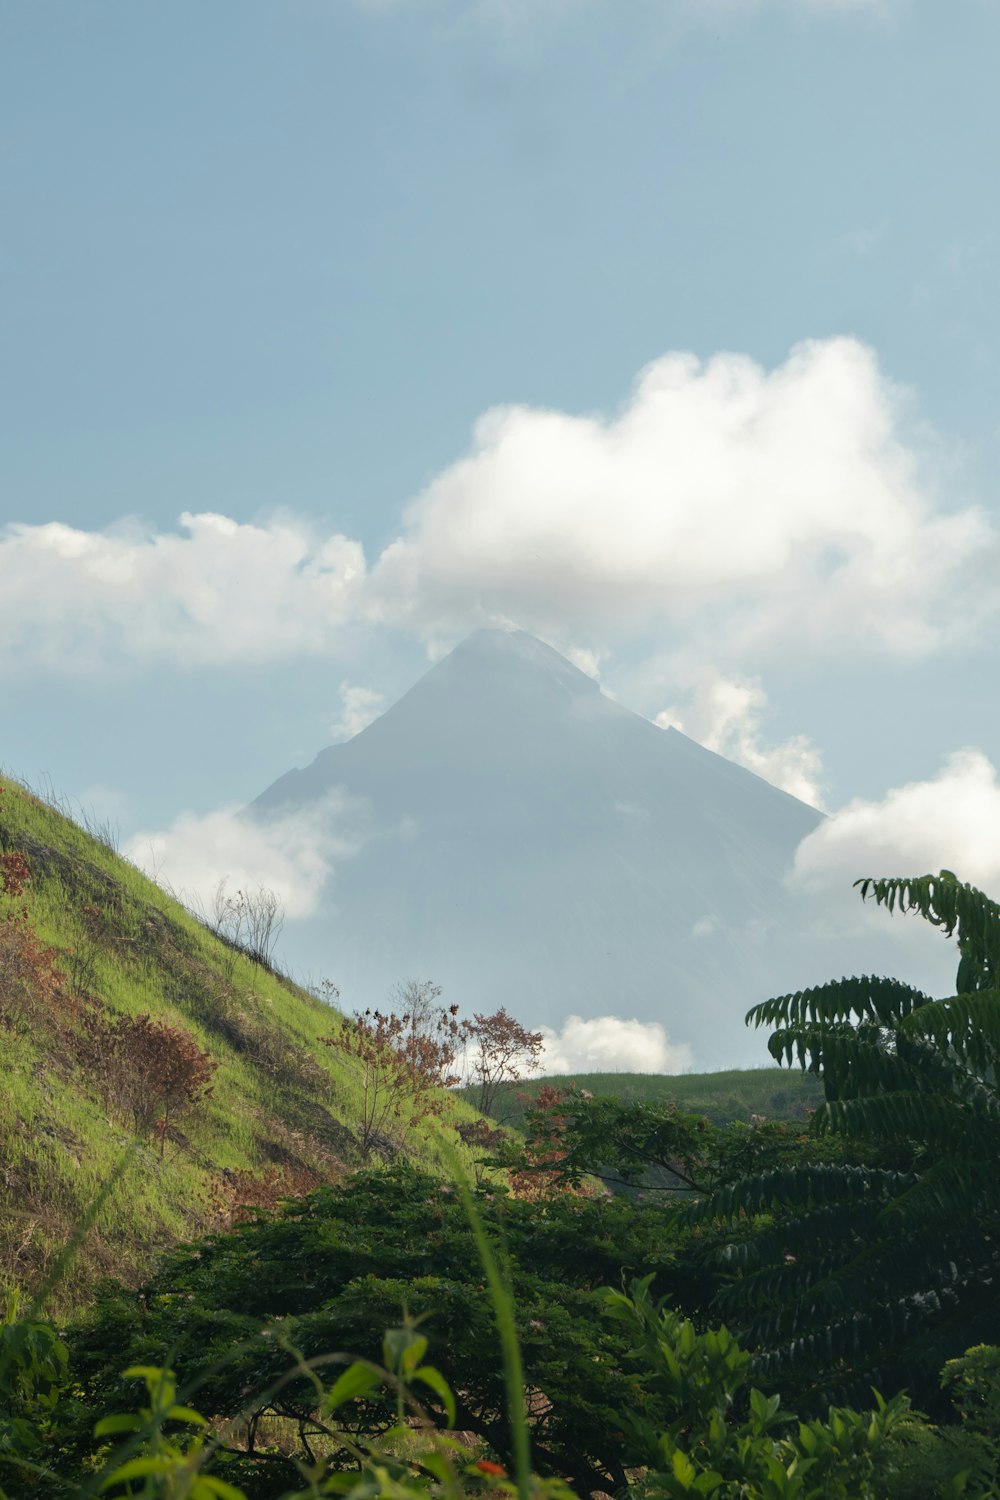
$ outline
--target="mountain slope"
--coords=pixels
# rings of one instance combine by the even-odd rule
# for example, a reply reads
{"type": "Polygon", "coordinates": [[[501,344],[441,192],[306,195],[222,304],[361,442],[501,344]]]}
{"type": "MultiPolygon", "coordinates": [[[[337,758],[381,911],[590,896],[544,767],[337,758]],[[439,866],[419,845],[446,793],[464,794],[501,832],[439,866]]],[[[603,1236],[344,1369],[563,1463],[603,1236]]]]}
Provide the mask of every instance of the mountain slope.
{"type": "MultiPolygon", "coordinates": [[[[227,1222],[243,1203],[260,1203],[337,1178],[359,1159],[354,1132],[362,1110],[359,1064],[319,1041],[340,1029],[338,1012],[223,943],[131,864],[13,781],[0,778],[0,877],[14,875],[0,899],[0,1295],[11,1285],[36,1290],[102,1190],[108,1194],[57,1292],[63,1307],[80,1300],[102,1271],[130,1278],[143,1274],[171,1243],[227,1222]],[[140,1130],[116,1101],[123,1070],[113,1045],[117,1023],[144,1013],[175,1029],[216,1065],[209,1097],[157,1130],[140,1130]]],[[[434,1122],[407,1135],[405,1152],[428,1166],[438,1161],[434,1122]]],[[[462,1118],[472,1113],[455,1101],[462,1118]]]]}
{"type": "Polygon", "coordinates": [[[255,817],[324,816],[348,830],[358,851],[343,864],[317,918],[296,927],[295,961],[333,975],[349,1003],[378,1003],[395,980],[430,975],[466,1010],[506,1006],[530,1024],[556,1025],[567,1015],[619,1014],[659,1020],[704,1063],[745,1060],[760,1053],[742,1035],[742,1014],[753,1001],[816,975],[816,958],[800,935],[800,914],[784,880],[797,844],[820,822],[820,813],[670,729],[665,732],[605,696],[594,682],[554,651],[523,632],[480,631],[427,673],[401,700],[353,740],[322,751],[310,767],[283,776],[252,805],[255,817]]]}

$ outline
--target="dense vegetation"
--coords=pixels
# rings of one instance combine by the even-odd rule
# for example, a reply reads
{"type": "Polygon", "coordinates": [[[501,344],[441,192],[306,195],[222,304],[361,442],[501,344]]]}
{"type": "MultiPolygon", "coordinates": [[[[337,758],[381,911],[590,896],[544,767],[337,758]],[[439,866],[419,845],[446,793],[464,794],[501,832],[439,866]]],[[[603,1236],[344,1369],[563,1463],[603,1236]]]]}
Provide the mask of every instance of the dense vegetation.
{"type": "MultiPolygon", "coordinates": [[[[195,1500],[346,1494],[412,1500],[421,1495],[625,1493],[632,1495],[875,1500],[994,1494],[1000,1421],[1000,1360],[995,1349],[976,1350],[947,1364],[944,1379],[956,1402],[951,1421],[935,1428],[914,1413],[902,1393],[860,1411],[838,1406],[797,1421],[778,1393],[760,1382],[754,1358],[727,1329],[701,1325],[656,1297],[655,1273],[610,1290],[624,1242],[639,1260],[662,1259],[663,1210],[635,1213],[625,1200],[554,1198],[543,1209],[495,1194],[462,1204],[432,1180],[408,1170],[357,1179],[174,1258],[138,1298],[107,1287],[90,1316],[60,1339],[32,1319],[8,1325],[0,1339],[0,1384],[9,1414],[0,1445],[18,1485],[9,1494],[191,1496],[195,1500]],[[504,1243],[512,1294],[505,1290],[491,1243],[504,1243]]],[[[671,1263],[659,1275],[677,1287],[671,1263]]]]}
{"type": "Polygon", "coordinates": [[[622,1073],[581,1073],[532,1079],[500,1089],[489,1113],[504,1123],[521,1127],[527,1111],[542,1088],[575,1089],[599,1097],[609,1096],[627,1104],[664,1102],[686,1113],[707,1117],[713,1124],[724,1125],[734,1120],[749,1123],[754,1116],[772,1120],[803,1120],[822,1102],[823,1090],[815,1075],[770,1066],[701,1073],[670,1075],[622,1073]]]}
{"type": "Polygon", "coordinates": [[[958,942],[957,995],[936,1001],[898,980],[870,978],[843,980],[756,1006],[748,1019],[772,1027],[771,1053],[822,1076],[825,1100],[812,1121],[815,1136],[847,1143],[861,1155],[858,1163],[755,1175],[706,1200],[695,1215],[730,1222],[767,1215],[776,1225],[751,1239],[738,1254],[742,1274],[724,1302],[768,1354],[769,1371],[843,1394],[856,1394],[876,1383],[926,1392],[942,1359],[971,1344],[1000,1339],[1000,1181],[996,1169],[1000,1136],[1000,907],[946,871],[938,877],[864,882],[861,889],[887,908],[916,911],[958,942]]]}
{"type": "Polygon", "coordinates": [[[269,971],[265,952],[220,942],[161,893],[19,788],[5,787],[0,818],[0,1065],[12,1081],[0,1126],[15,1188],[6,1208],[5,1320],[0,1327],[0,1483],[10,1497],[98,1494],[224,1500],[351,1494],[357,1500],[417,1500],[418,1496],[716,1495],[722,1500],[883,1500],[1000,1495],[1000,1193],[995,1170],[1000,1119],[1000,908],[950,875],[874,883],[865,892],[889,908],[913,909],[959,941],[958,995],[936,1001],[890,979],[840,980],[754,1007],[750,1021],[770,1027],[775,1061],[797,1066],[820,1095],[816,1112],[765,1110],[722,1124],[668,1096],[541,1085],[528,1102],[521,1133],[501,1130],[434,1088],[462,1024],[418,987],[407,1010],[338,1025],[331,1011],[269,971]],[[80,1180],[59,1163],[50,1120],[72,1134],[80,1180]],[[46,1257],[68,1318],[47,1322],[46,1257]],[[241,1187],[219,1210],[205,1204],[205,1189],[234,1177],[241,1187]],[[40,1230],[42,1182],[52,1181],[55,1212],[40,1230]]]}
{"type": "MultiPolygon", "coordinates": [[[[250,942],[235,944],[224,906],[218,936],[114,851],[113,839],[95,837],[15,782],[0,777],[0,1285],[32,1292],[44,1283],[72,1232],[103,1189],[102,1210],[57,1282],[58,1306],[79,1306],[100,1273],[141,1278],[170,1244],[231,1222],[245,1204],[265,1203],[333,1181],[363,1158],[359,1137],[366,1073],[356,1057],[321,1043],[343,1025],[338,1012],[269,968],[250,942]]],[[[432,1168],[439,1160],[438,1122],[429,1114],[392,1137],[408,1157],[432,1168]]],[[[456,1102],[459,1119],[473,1116],[456,1102]]]]}

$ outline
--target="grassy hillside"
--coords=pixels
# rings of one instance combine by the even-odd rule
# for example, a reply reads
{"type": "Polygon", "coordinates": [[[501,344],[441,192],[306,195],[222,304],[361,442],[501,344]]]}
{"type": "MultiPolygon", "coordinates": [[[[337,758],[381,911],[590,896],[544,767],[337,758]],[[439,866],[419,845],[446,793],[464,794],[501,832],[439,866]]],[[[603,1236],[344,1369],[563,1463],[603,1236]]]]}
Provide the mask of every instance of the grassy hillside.
{"type": "MultiPolygon", "coordinates": [[[[107,1195],[56,1295],[64,1308],[81,1299],[100,1273],[138,1277],[176,1240],[228,1223],[243,1203],[259,1203],[339,1177],[359,1160],[355,1129],[363,1108],[360,1064],[320,1041],[341,1028],[341,1018],[329,1006],[222,942],[126,860],[14,781],[0,778],[0,871],[18,873],[17,853],[23,853],[31,877],[0,895],[0,1292],[13,1285],[32,1291],[43,1282],[85,1211],[102,1191],[107,1195]],[[145,1014],[172,1024],[216,1064],[210,1096],[176,1120],[143,1130],[116,1104],[108,1074],[116,1063],[107,1041],[119,1019],[145,1014]]],[[[406,1134],[401,1149],[428,1167],[437,1166],[440,1125],[432,1118],[406,1134]]],[[[448,1095],[445,1116],[469,1118],[467,1106],[448,1095]]]]}
{"type": "Polygon", "coordinates": [[[681,1111],[706,1116],[719,1126],[734,1121],[749,1121],[752,1114],[778,1121],[802,1118],[822,1100],[821,1086],[814,1076],[776,1066],[702,1074],[656,1075],[621,1073],[596,1073],[535,1079],[504,1091],[498,1098],[495,1113],[501,1122],[519,1126],[525,1113],[520,1095],[534,1096],[543,1084],[566,1089],[572,1084],[597,1096],[610,1094],[626,1102],[656,1099],[673,1100],[681,1111]]]}

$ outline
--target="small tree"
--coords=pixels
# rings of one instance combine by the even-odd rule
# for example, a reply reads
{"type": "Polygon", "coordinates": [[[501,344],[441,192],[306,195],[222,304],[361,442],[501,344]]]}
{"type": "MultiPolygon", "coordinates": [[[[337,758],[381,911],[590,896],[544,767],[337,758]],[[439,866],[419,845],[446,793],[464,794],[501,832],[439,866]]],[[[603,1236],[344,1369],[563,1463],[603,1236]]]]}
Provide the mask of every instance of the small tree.
{"type": "Polygon", "coordinates": [[[414,1126],[429,1115],[441,1113],[444,1102],[441,1091],[457,1084],[461,1079],[451,1072],[462,1032],[455,1005],[447,1009],[436,1004],[441,989],[430,984],[411,981],[397,990],[397,999],[410,1001],[410,1008],[399,1012],[372,1010],[356,1012],[337,1035],[320,1039],[326,1044],[356,1059],[362,1066],[363,1101],[360,1144],[366,1157],[379,1146],[389,1144],[400,1124],[414,1126]]]}
{"type": "MultiPolygon", "coordinates": [[[[408,1031],[415,1038],[423,1036],[439,1037],[446,1011],[439,1003],[443,988],[430,980],[411,979],[395,986],[391,993],[391,1013],[406,1018],[408,1031]]],[[[457,1017],[458,1006],[452,1006],[446,1014],[457,1017]]]]}
{"type": "MultiPolygon", "coordinates": [[[[498,1155],[498,1164],[507,1165],[511,1190],[515,1197],[531,1201],[542,1201],[568,1186],[564,1171],[566,1152],[564,1137],[569,1117],[568,1093],[551,1084],[542,1084],[526,1117],[526,1135],[523,1141],[510,1140],[498,1155]]],[[[570,1191],[582,1191],[583,1178],[568,1185],[570,1191]]]]}
{"type": "Polygon", "coordinates": [[[469,1082],[478,1088],[477,1107],[482,1114],[494,1115],[498,1093],[504,1085],[521,1082],[525,1072],[536,1072],[540,1066],[539,1058],[544,1046],[543,1033],[529,1031],[502,1007],[490,1015],[474,1013],[473,1020],[464,1022],[462,1028],[471,1056],[467,1077],[469,1082]]]}

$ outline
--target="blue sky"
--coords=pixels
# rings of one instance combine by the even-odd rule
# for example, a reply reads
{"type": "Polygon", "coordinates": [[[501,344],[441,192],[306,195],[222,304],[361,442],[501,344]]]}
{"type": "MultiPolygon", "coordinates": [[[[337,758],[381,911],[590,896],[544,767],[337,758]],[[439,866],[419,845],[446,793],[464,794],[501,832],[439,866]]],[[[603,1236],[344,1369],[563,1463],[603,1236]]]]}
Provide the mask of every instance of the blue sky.
{"type": "Polygon", "coordinates": [[[992,183],[997,127],[993,68],[1000,24],[995,3],[809,5],[808,1],[538,0],[533,5],[422,0],[224,0],[215,4],[39,3],[2,5],[5,413],[14,430],[3,477],[10,514],[102,526],[128,513],[169,525],[180,511],[224,508],[242,518],[282,504],[333,520],[375,547],[392,535],[400,505],[465,447],[474,418],[496,402],[517,401],[575,411],[616,407],[640,367],[668,349],[740,350],[771,366],[801,339],[853,332],[874,346],[891,377],[915,387],[919,414],[965,448],[970,485],[995,469],[998,304],[991,294],[1000,218],[992,183]]]}
{"type": "Polygon", "coordinates": [[[863,797],[882,831],[847,848],[952,863],[988,882],[994,869],[977,843],[997,815],[997,525],[1000,197],[997,193],[999,4],[988,0],[244,0],[159,5],[146,0],[0,1],[0,425],[0,610],[7,646],[0,681],[4,765],[113,814],[127,837],[238,804],[408,686],[433,657],[474,625],[507,620],[537,631],[600,675],[608,690],[836,811],[863,797]],[[906,808],[937,786],[942,828],[925,851],[906,808]],[[887,793],[916,786],[902,813],[887,793]]]}

